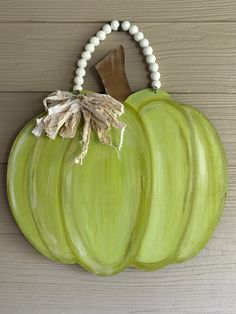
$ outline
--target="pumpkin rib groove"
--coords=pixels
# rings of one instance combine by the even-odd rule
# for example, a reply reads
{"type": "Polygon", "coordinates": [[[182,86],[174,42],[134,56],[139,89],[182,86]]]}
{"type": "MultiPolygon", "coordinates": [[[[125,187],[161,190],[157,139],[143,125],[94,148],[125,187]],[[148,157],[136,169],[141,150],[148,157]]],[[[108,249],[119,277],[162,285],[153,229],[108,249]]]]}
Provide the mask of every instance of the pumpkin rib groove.
{"type": "MultiPolygon", "coordinates": [[[[67,228],[68,234],[75,249],[79,264],[89,271],[99,275],[107,275],[116,274],[132,264],[138,251],[148,214],[149,191],[151,184],[146,182],[150,180],[149,155],[148,151],[149,146],[146,142],[144,126],[137,112],[128,106],[122,119],[126,123],[128,118],[130,122],[125,134],[124,143],[121,153],[121,162],[117,158],[116,153],[112,147],[102,146],[97,141],[96,136],[93,134],[91,138],[91,145],[87,156],[82,167],[74,165],[68,173],[68,160],[64,162],[64,166],[62,184],[66,184],[79,188],[81,197],[80,202],[80,206],[77,210],[77,217],[74,217],[75,211],[71,212],[68,206],[67,195],[63,199],[64,204],[63,209],[67,214],[65,223],[67,228]],[[141,176],[140,187],[136,186],[137,190],[136,194],[141,201],[141,203],[136,200],[137,207],[136,211],[137,217],[133,216],[132,221],[133,228],[125,229],[125,221],[123,222],[124,228],[123,232],[129,235],[121,256],[113,266],[100,259],[95,243],[90,243],[90,230],[83,229],[80,224],[72,226],[75,222],[80,223],[82,218],[79,219],[78,213],[83,213],[83,205],[89,191],[83,186],[87,184],[85,172],[89,174],[94,173],[92,181],[96,182],[97,174],[95,176],[94,169],[98,172],[104,163],[104,171],[111,171],[115,173],[120,177],[117,188],[121,189],[119,193],[125,189],[124,183],[125,178],[132,174],[136,167],[141,176]],[[125,168],[128,160],[132,161],[124,155],[128,145],[132,144],[135,148],[131,154],[138,154],[132,163],[137,166],[125,168]],[[141,136],[141,140],[143,151],[138,143],[138,135],[141,136]],[[108,159],[112,158],[113,167],[110,168],[108,159]],[[95,167],[94,161],[100,160],[99,166],[95,167]],[[80,176],[84,181],[81,187],[80,176]],[[120,170],[118,173],[115,166],[116,164],[120,170]],[[120,171],[124,171],[125,177],[122,176],[120,171]],[[77,245],[81,242],[82,248],[77,245]],[[140,188],[141,194],[137,193],[140,188]],[[133,121],[134,126],[130,123],[133,121]],[[139,132],[137,136],[136,132],[139,132]]],[[[87,217],[85,221],[90,223],[90,219],[96,219],[96,225],[99,225],[99,220],[103,216],[103,212],[102,208],[92,214],[91,208],[86,208],[87,215],[92,215],[91,218],[87,217]]],[[[74,158],[78,149],[77,143],[73,139],[72,145],[68,151],[66,159],[74,158]]],[[[72,202],[70,206],[74,207],[73,195],[75,195],[76,188],[69,197],[72,202]]],[[[122,205],[114,207],[119,211],[125,211],[122,205]]],[[[123,204],[126,196],[122,196],[119,204],[123,204]]],[[[126,218],[131,219],[132,210],[126,218]]],[[[94,183],[91,182],[88,187],[90,190],[94,183]]],[[[117,211],[113,211],[113,215],[118,215],[117,211]]],[[[96,185],[94,185],[94,193],[95,197],[96,185]]],[[[126,187],[132,192],[133,188],[126,187]]],[[[134,183],[134,179],[128,181],[134,183]]],[[[117,244],[121,243],[117,238],[117,244]]],[[[117,223],[113,222],[115,228],[117,223]]],[[[111,179],[108,180],[112,182],[112,173],[111,179]]],[[[112,218],[112,212],[109,217],[112,218]]],[[[109,192],[109,185],[107,187],[109,192]]],[[[133,206],[136,206],[134,202],[133,206]]]]}
{"type": "MultiPolygon", "coordinates": [[[[194,130],[192,121],[186,113],[182,105],[180,104],[178,104],[179,109],[185,117],[190,129],[191,134],[192,150],[194,160],[194,164],[196,168],[196,158],[194,152],[194,143],[195,145],[194,136],[194,130]]],[[[179,252],[181,249],[182,245],[187,233],[188,225],[187,223],[186,226],[185,230],[182,235],[177,251],[175,257],[172,261],[171,263],[176,263],[176,262],[178,259],[179,252]]],[[[194,203],[194,200],[196,196],[196,193],[195,188],[196,184],[194,183],[193,189],[192,205],[194,203]]],[[[190,215],[189,213],[188,224],[191,220],[193,210],[193,208],[191,208],[190,215]]],[[[193,179],[195,176],[195,170],[192,174],[193,179]]],[[[192,207],[194,206],[190,206],[192,207]]],[[[194,179],[193,181],[194,182],[194,179]]]]}
{"type": "MultiPolygon", "coordinates": [[[[73,255],[75,260],[74,262],[75,264],[79,264],[79,262],[75,251],[70,239],[67,228],[65,218],[65,214],[63,208],[63,204],[62,200],[63,190],[62,185],[63,173],[65,159],[66,153],[65,151],[64,157],[63,155],[62,162],[60,168],[60,179],[58,183],[60,192],[59,203],[60,213],[62,218],[62,222],[64,230],[64,235],[66,239],[66,241],[73,255]]],[[[68,146],[68,151],[72,143],[71,141],[70,144],[68,146]]],[[[78,131],[76,135],[80,132],[78,131]]],[[[76,139],[76,136],[75,137],[76,139]]]]}
{"type": "MultiPolygon", "coordinates": [[[[55,261],[59,261],[56,257],[55,255],[47,244],[42,234],[35,218],[34,212],[32,209],[31,199],[30,190],[29,191],[28,196],[28,200],[30,208],[30,213],[31,211],[32,218],[37,229],[39,236],[47,250],[53,258],[55,261]]],[[[30,152],[28,157],[27,168],[27,182],[31,187],[30,181],[31,183],[32,178],[30,175],[30,170],[29,172],[32,156],[32,154],[37,143],[38,139],[36,137],[35,142],[30,152]]]]}
{"type": "Polygon", "coordinates": [[[75,263],[73,255],[69,247],[66,242],[65,231],[63,227],[60,212],[59,203],[57,198],[58,184],[58,165],[60,165],[60,159],[67,147],[70,142],[59,138],[54,140],[50,140],[44,135],[38,138],[31,155],[31,160],[29,169],[30,185],[29,184],[30,192],[30,198],[32,214],[33,216],[42,238],[49,250],[56,260],[68,264],[75,263]]]}
{"type": "MultiPolygon", "coordinates": [[[[61,215],[63,220],[63,224],[66,231],[66,235],[68,244],[75,257],[76,261],[77,264],[86,269],[86,265],[83,265],[83,262],[80,257],[77,253],[76,248],[73,243],[73,242],[70,237],[68,228],[66,222],[66,217],[63,202],[64,189],[63,186],[64,166],[65,165],[66,153],[65,153],[63,157],[63,160],[61,164],[60,175],[61,180],[60,181],[60,203],[61,215]]],[[[81,128],[79,128],[79,129],[76,134],[76,135],[71,141],[69,146],[68,147],[68,151],[69,151],[71,146],[75,141],[78,142],[77,134],[81,132],[81,128]]],[[[93,269],[89,270],[87,267],[87,270],[91,272],[92,270],[93,269]]]]}
{"type": "Polygon", "coordinates": [[[133,109],[139,112],[147,105],[152,102],[156,101],[156,100],[158,96],[158,101],[160,101],[165,102],[169,104],[173,104],[174,102],[170,95],[166,92],[160,89],[156,92],[153,92],[153,90],[149,88],[148,88],[132,93],[125,101],[125,103],[131,105],[133,109]]]}
{"type": "Polygon", "coordinates": [[[17,185],[27,187],[28,185],[28,178],[27,171],[23,170],[24,167],[19,168],[19,167],[14,166],[18,164],[21,157],[26,166],[25,165],[26,170],[28,167],[30,155],[36,140],[30,132],[33,127],[34,120],[29,121],[17,136],[10,153],[7,170],[7,190],[8,198],[13,215],[19,227],[29,242],[39,251],[50,259],[55,260],[55,259],[45,244],[40,234],[31,212],[30,207],[29,201],[29,197],[26,189],[23,189],[23,196],[20,192],[20,196],[16,191],[17,185]],[[20,182],[23,178],[23,184],[20,182]],[[22,209],[24,212],[21,216],[22,209]],[[24,205],[20,202],[24,201],[24,205]],[[17,155],[17,161],[15,160],[17,155]],[[32,140],[32,143],[29,142],[32,140]]]}
{"type": "Polygon", "coordinates": [[[173,263],[176,259],[178,255],[180,247],[181,247],[183,239],[185,236],[187,226],[191,217],[192,211],[192,204],[194,197],[194,192],[195,184],[194,177],[195,161],[194,154],[193,150],[194,150],[192,138],[192,129],[190,126],[189,120],[187,118],[182,108],[179,104],[172,104],[182,115],[184,118],[188,126],[189,130],[189,137],[187,141],[186,142],[186,146],[188,149],[188,155],[187,153],[188,159],[189,170],[188,175],[188,179],[187,181],[189,182],[185,197],[183,211],[188,210],[188,216],[185,222],[185,226],[179,239],[179,241],[172,259],[170,261],[169,259],[169,264],[173,263]]]}
{"type": "MultiPolygon", "coordinates": [[[[64,183],[67,179],[65,177],[66,172],[67,174],[67,169],[64,169],[68,166],[66,160],[62,165],[61,171],[62,175],[61,186],[61,208],[63,213],[62,215],[64,222],[65,227],[67,231],[68,237],[69,242],[75,256],[76,256],[76,260],[79,265],[88,271],[96,274],[95,267],[99,268],[99,266],[100,266],[96,257],[93,257],[93,259],[89,259],[89,261],[85,262],[84,261],[82,257],[84,253],[81,253],[81,247],[80,249],[80,253],[78,250],[78,246],[82,247],[83,252],[87,252],[88,250],[84,243],[84,239],[79,230],[79,228],[76,230],[79,236],[77,236],[77,245],[75,245],[71,235],[71,232],[66,219],[67,218],[65,212],[66,212],[65,201],[65,197],[64,193],[65,189],[63,187],[64,183]],[[88,265],[91,264],[92,266],[88,265]]],[[[71,144],[67,152],[64,157],[65,161],[68,153],[69,157],[71,160],[67,162],[70,163],[69,162],[73,163],[73,159],[75,155],[75,151],[77,151],[77,145],[78,145],[76,137],[71,140],[71,144]],[[72,147],[75,142],[76,149],[74,151],[72,147]],[[71,154],[71,150],[73,151],[71,154]]],[[[99,273],[99,275],[104,275],[101,273],[99,273]]],[[[77,164],[76,167],[80,167],[77,164]]]]}
{"type": "Polygon", "coordinates": [[[187,227],[185,236],[178,255],[175,262],[181,262],[189,259],[196,255],[206,244],[209,240],[217,225],[223,209],[227,191],[227,171],[226,160],[222,144],[216,131],[209,120],[201,113],[196,109],[185,105],[181,105],[185,113],[192,122],[195,143],[194,147],[197,147],[197,141],[200,142],[204,151],[205,161],[201,160],[201,154],[195,155],[196,157],[198,168],[196,172],[196,188],[198,185],[197,194],[195,191],[195,198],[193,204],[195,207],[192,211],[190,218],[190,221],[187,227]],[[199,175],[200,171],[199,167],[205,167],[205,182],[210,182],[207,185],[207,189],[202,190],[202,181],[199,175]],[[197,221],[199,229],[197,237],[199,242],[196,244],[190,242],[191,235],[196,229],[193,224],[197,221]],[[191,248],[191,253],[188,254],[183,252],[185,247],[191,248]],[[197,218],[201,213],[204,218],[200,223],[197,218]],[[201,195],[205,204],[198,205],[201,195]],[[205,222],[207,222],[207,228],[203,229],[205,222]],[[217,199],[211,197],[213,193],[217,199]],[[181,256],[181,250],[185,255],[181,256]],[[201,211],[204,207],[204,212],[201,211]]]}
{"type": "MultiPolygon", "coordinates": [[[[185,118],[182,114],[181,110],[179,110],[179,107],[170,102],[171,103],[166,103],[162,106],[171,106],[172,108],[170,114],[178,127],[180,136],[182,138],[186,152],[185,157],[186,155],[186,161],[188,170],[186,173],[186,180],[185,184],[186,186],[186,190],[181,207],[184,212],[186,209],[186,202],[191,202],[192,189],[192,185],[191,174],[193,170],[193,164],[190,139],[190,134],[189,134],[187,122],[185,118]],[[185,127],[185,132],[184,129],[181,123],[184,123],[185,127]],[[177,112],[177,118],[175,113],[174,115],[172,111],[177,112]]],[[[188,222],[189,210],[184,215],[184,222],[182,223],[181,232],[178,231],[178,240],[172,250],[172,253],[168,255],[165,259],[153,262],[148,262],[144,263],[142,262],[136,261],[135,266],[144,270],[150,270],[159,269],[173,262],[178,252],[178,248],[180,244],[182,236],[184,232],[185,226],[188,222]]],[[[155,153],[151,160],[155,160],[156,156],[155,153]]],[[[140,107],[145,109],[145,105],[140,107]]],[[[158,211],[158,208],[155,209],[158,211]]]]}

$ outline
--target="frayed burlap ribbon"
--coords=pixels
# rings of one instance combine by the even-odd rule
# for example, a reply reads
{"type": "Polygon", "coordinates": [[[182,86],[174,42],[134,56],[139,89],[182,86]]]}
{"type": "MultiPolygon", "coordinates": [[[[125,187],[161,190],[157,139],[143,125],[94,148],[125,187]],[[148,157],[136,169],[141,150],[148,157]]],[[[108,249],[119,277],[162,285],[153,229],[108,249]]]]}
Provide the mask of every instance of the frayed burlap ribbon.
{"type": "Polygon", "coordinates": [[[37,126],[31,131],[38,138],[44,131],[49,138],[54,139],[56,138],[58,134],[63,138],[73,138],[78,130],[78,126],[83,118],[84,122],[82,137],[82,149],[80,155],[74,159],[77,164],[82,164],[83,159],[87,153],[92,129],[97,133],[100,142],[104,144],[112,145],[110,130],[112,126],[120,130],[120,141],[118,151],[122,148],[123,136],[126,125],[118,120],[118,117],[124,113],[124,108],[123,104],[108,95],[95,93],[86,95],[80,94],[76,95],[72,93],[63,91],[57,90],[43,100],[44,105],[47,115],[36,120],[37,126]]]}

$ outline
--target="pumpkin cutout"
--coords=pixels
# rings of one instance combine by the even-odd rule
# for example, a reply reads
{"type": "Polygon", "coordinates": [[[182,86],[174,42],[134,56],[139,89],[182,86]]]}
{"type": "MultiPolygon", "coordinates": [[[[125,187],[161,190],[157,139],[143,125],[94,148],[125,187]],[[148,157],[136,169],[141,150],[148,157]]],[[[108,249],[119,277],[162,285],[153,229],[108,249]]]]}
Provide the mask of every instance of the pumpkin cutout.
{"type": "MultiPolygon", "coordinates": [[[[17,136],[11,151],[8,164],[8,199],[16,221],[25,236],[37,250],[53,260],[68,264],[79,264],[90,272],[100,275],[110,275],[121,271],[130,265],[145,270],[159,269],[169,264],[186,260],[197,254],[207,242],[215,228],[223,210],[227,188],[226,162],[223,147],[214,127],[202,113],[190,106],[178,104],[165,92],[160,89],[157,73],[153,78],[152,88],[142,90],[130,95],[124,102],[125,113],[119,118],[126,126],[123,144],[119,158],[116,151],[113,147],[99,143],[96,134],[92,131],[89,146],[89,151],[81,166],[74,163],[74,158],[79,151],[78,138],[83,130],[80,125],[74,139],[64,139],[58,136],[53,141],[45,135],[36,138],[31,132],[35,125],[35,120],[30,121],[17,136]]],[[[119,131],[113,129],[112,136],[114,143],[119,144],[119,131]]],[[[123,30],[128,30],[131,34],[136,30],[133,24],[127,29],[127,22],[123,22],[123,30]]],[[[76,81],[76,89],[80,90],[83,82],[79,77],[76,81]]],[[[113,21],[110,28],[117,30],[117,21],[113,21]]],[[[155,62],[151,54],[150,69],[155,62]]],[[[109,33],[110,29],[106,26],[103,31],[109,33]]]]}

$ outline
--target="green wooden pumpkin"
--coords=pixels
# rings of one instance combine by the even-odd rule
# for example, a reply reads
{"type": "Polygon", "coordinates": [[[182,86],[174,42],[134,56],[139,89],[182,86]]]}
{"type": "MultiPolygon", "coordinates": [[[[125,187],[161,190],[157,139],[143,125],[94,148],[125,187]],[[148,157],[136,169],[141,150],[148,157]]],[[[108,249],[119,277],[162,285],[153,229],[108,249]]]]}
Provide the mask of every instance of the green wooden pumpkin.
{"type": "MultiPolygon", "coordinates": [[[[125,111],[120,120],[127,125],[123,145],[119,159],[113,147],[99,143],[97,136],[92,132],[88,153],[81,167],[73,162],[80,149],[78,142],[81,131],[81,126],[73,139],[64,139],[57,137],[54,141],[44,135],[37,138],[31,132],[35,125],[35,118],[24,127],[15,140],[9,157],[7,178],[9,203],[16,221],[24,235],[36,249],[49,258],[67,264],[78,264],[93,273],[100,275],[110,275],[121,271],[130,266],[145,270],[159,269],[171,263],[182,262],[196,255],[209,240],[222,213],[226,196],[227,186],[226,160],[223,147],[215,129],[206,117],[193,107],[176,103],[167,93],[159,89],[155,92],[151,89],[144,89],[129,96],[124,103],[125,111]]],[[[119,139],[119,132],[113,129],[112,134],[115,144],[119,139]]],[[[116,23],[110,24],[114,30],[116,23]]]]}

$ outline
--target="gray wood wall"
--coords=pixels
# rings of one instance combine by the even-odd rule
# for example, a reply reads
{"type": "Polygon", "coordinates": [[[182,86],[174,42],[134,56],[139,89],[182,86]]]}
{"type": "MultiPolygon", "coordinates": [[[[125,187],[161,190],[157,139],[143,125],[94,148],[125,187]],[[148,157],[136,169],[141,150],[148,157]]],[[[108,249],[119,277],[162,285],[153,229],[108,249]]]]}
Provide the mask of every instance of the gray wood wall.
{"type": "MultiPolygon", "coordinates": [[[[90,313],[133,313],[182,313],[198,314],[203,313],[236,313],[236,114],[236,0],[230,0],[139,0],[135,1],[119,0],[47,0],[0,0],[0,257],[0,314],[37,313],[57,314],[90,313]],[[135,21],[146,34],[159,58],[163,89],[167,90],[179,101],[193,104],[207,114],[217,128],[227,151],[229,170],[229,196],[223,217],[213,237],[201,254],[185,264],[173,265],[162,270],[149,273],[131,269],[113,277],[105,278],[94,277],[76,266],[65,266],[49,261],[29,245],[21,234],[14,222],[7,203],[5,182],[6,164],[9,150],[15,136],[25,123],[42,109],[41,99],[54,89],[70,89],[72,84],[76,61],[86,41],[106,21],[111,19],[130,20],[135,21]]],[[[92,60],[85,86],[91,89],[102,90],[92,66],[111,49],[122,42],[126,50],[126,66],[129,79],[133,90],[141,89],[147,85],[147,77],[141,55],[136,46],[125,33],[117,33],[111,35],[97,50],[92,60]]]]}

